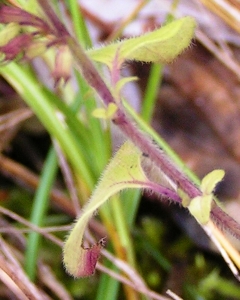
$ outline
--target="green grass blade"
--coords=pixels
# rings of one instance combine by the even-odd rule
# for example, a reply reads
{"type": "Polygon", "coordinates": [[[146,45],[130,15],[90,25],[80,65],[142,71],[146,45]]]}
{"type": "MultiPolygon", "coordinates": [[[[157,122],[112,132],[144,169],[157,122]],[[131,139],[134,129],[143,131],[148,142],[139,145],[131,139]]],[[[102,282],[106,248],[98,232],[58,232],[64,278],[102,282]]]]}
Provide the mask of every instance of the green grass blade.
{"type": "MultiPolygon", "coordinates": [[[[100,278],[95,300],[117,300],[120,286],[120,282],[115,279],[111,277],[107,274],[102,274],[100,278]]],[[[110,270],[114,270],[117,271],[116,267],[113,265],[112,265],[108,267],[112,269],[110,270]]]]}
{"type": "MultiPolygon", "coordinates": [[[[57,157],[54,149],[52,148],[49,152],[42,171],[42,175],[40,181],[39,186],[36,192],[33,202],[33,206],[31,215],[30,219],[31,223],[41,227],[45,218],[49,204],[49,195],[54,181],[56,176],[57,168],[58,164],[57,163],[57,157]]],[[[26,249],[25,264],[25,268],[28,275],[31,280],[35,280],[37,269],[37,261],[38,257],[41,238],[40,234],[36,232],[31,232],[28,239],[26,249]]]]}
{"type": "Polygon", "coordinates": [[[0,67],[0,72],[5,79],[16,89],[19,94],[32,109],[51,135],[56,138],[75,170],[83,179],[89,188],[92,188],[94,183],[92,175],[80,150],[77,143],[70,130],[64,121],[58,114],[59,109],[52,104],[48,95],[39,83],[38,80],[31,75],[21,66],[14,63],[11,63],[3,67],[0,67]]]}
{"type": "Polygon", "coordinates": [[[147,86],[144,97],[143,102],[141,113],[142,118],[147,122],[149,122],[152,118],[153,113],[155,106],[157,98],[157,95],[160,88],[162,78],[163,66],[162,64],[153,64],[151,67],[149,78],[147,86]]]}
{"type": "Polygon", "coordinates": [[[84,19],[82,15],[80,5],[78,1],[74,0],[69,0],[68,2],[74,28],[75,34],[78,40],[85,48],[93,46],[92,45],[91,38],[90,38],[84,19]]]}

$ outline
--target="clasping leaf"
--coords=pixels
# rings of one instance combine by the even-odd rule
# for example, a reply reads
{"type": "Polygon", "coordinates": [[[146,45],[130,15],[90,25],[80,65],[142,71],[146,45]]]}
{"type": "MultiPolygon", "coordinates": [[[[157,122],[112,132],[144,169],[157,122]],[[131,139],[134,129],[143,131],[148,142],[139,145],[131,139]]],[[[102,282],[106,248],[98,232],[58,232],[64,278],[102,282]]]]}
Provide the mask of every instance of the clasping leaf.
{"type": "Polygon", "coordinates": [[[202,192],[202,196],[198,196],[192,199],[189,205],[188,204],[188,208],[190,212],[200,224],[204,225],[205,224],[209,222],[211,209],[213,198],[213,193],[216,186],[223,178],[225,173],[223,170],[214,170],[208,174],[203,178],[201,183],[200,188],[202,192]]]}
{"type": "Polygon", "coordinates": [[[67,271],[73,276],[78,277],[88,276],[93,274],[98,259],[102,244],[98,243],[89,248],[84,248],[82,244],[85,229],[90,218],[105,201],[114,194],[125,188],[142,188],[144,183],[148,181],[141,167],[141,153],[131,142],[126,142],[119,150],[109,164],[105,170],[100,181],[88,203],[85,206],[80,217],[77,221],[66,242],[63,249],[64,255],[63,261],[67,271]]]}

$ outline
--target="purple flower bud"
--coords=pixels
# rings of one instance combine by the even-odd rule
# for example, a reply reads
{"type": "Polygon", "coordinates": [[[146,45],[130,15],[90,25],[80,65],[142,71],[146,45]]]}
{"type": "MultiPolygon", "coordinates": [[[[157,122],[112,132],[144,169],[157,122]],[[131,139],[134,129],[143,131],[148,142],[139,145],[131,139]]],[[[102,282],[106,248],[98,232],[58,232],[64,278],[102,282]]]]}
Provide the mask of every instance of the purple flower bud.
{"type": "Polygon", "coordinates": [[[9,41],[6,45],[0,47],[0,52],[1,52],[5,55],[4,60],[5,61],[13,60],[14,59],[22,52],[29,46],[32,41],[33,37],[31,34],[25,33],[27,34],[22,34],[17,36],[9,41]]]}

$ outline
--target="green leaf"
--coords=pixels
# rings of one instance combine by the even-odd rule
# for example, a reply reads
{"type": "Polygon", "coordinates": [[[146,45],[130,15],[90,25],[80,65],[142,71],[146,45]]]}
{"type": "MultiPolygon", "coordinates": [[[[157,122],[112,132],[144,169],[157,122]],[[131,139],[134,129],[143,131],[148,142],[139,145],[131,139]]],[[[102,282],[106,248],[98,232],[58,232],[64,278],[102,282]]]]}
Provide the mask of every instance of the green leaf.
{"type": "Polygon", "coordinates": [[[104,63],[111,67],[117,52],[119,65],[121,65],[124,60],[134,60],[148,62],[168,63],[172,61],[186,48],[188,47],[193,37],[196,23],[193,17],[185,17],[178,20],[176,20],[154,31],[138,37],[123,40],[98,49],[88,50],[88,54],[93,60],[104,63]]]}
{"type": "Polygon", "coordinates": [[[100,242],[90,248],[85,248],[82,246],[82,242],[85,229],[90,218],[105,201],[114,194],[125,188],[140,188],[144,187],[144,182],[148,182],[148,181],[141,167],[141,153],[131,142],[126,142],[119,150],[106,168],[100,181],[88,203],[85,206],[79,219],[76,223],[65,244],[63,250],[64,256],[63,261],[68,273],[76,277],[88,276],[93,274],[102,245],[102,242],[100,242]]]}
{"type": "Polygon", "coordinates": [[[121,90],[124,86],[126,84],[130,82],[132,82],[138,80],[138,77],[134,76],[130,76],[132,77],[126,77],[122,78],[117,82],[116,87],[114,93],[115,91],[116,95],[119,95],[121,90]]]}
{"type": "Polygon", "coordinates": [[[95,118],[105,119],[105,120],[113,118],[113,117],[116,112],[118,108],[116,104],[114,103],[110,103],[107,108],[98,108],[93,111],[92,114],[95,118]]]}
{"type": "Polygon", "coordinates": [[[146,176],[141,164],[144,157],[139,149],[128,140],[119,150],[106,168],[101,179],[98,184],[89,201],[83,209],[80,217],[77,221],[66,242],[63,249],[63,261],[67,271],[71,275],[78,277],[90,276],[94,273],[95,267],[104,241],[102,240],[88,249],[83,246],[83,237],[85,229],[89,220],[101,205],[109,198],[116,193],[127,188],[146,188],[175,201],[179,203],[181,199],[179,197],[174,191],[151,181],[146,176]]]}
{"type": "Polygon", "coordinates": [[[188,207],[191,201],[191,199],[182,189],[178,188],[177,190],[177,194],[179,195],[182,200],[182,206],[184,207],[188,207]]]}
{"type": "Polygon", "coordinates": [[[203,193],[203,194],[207,195],[211,194],[214,190],[216,186],[223,178],[225,174],[224,170],[218,169],[219,170],[215,170],[209,173],[202,179],[201,186],[201,190],[203,193]]]}
{"type": "Polygon", "coordinates": [[[205,224],[209,222],[210,216],[212,200],[212,196],[211,194],[209,195],[199,196],[192,199],[188,207],[188,208],[190,212],[200,224],[204,225],[205,224]]]}
{"type": "Polygon", "coordinates": [[[223,170],[219,169],[220,170],[215,170],[206,175],[202,180],[200,187],[200,188],[202,192],[202,196],[199,196],[192,199],[189,205],[187,205],[188,208],[190,212],[200,224],[205,224],[209,221],[210,217],[211,207],[213,199],[213,193],[214,189],[219,182],[223,179],[225,173],[223,170]]]}

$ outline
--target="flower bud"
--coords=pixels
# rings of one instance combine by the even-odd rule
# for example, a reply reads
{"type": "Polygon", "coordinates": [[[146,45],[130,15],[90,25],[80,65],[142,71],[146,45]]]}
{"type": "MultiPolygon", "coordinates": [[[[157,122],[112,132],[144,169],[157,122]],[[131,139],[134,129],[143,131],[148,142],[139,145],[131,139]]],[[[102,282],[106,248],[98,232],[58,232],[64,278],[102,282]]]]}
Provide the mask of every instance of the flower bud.
{"type": "Polygon", "coordinates": [[[19,35],[12,39],[6,44],[0,47],[0,53],[2,52],[4,55],[4,61],[7,61],[15,59],[21,52],[24,52],[24,48],[25,49],[29,46],[32,41],[33,37],[32,35],[25,33],[27,34],[23,34],[19,35]]]}
{"type": "Polygon", "coordinates": [[[20,26],[16,23],[11,23],[6,26],[0,32],[0,46],[6,45],[10,40],[14,38],[19,34],[20,30],[20,26]]]}
{"type": "Polygon", "coordinates": [[[68,80],[69,80],[71,75],[72,57],[69,48],[66,46],[64,45],[59,47],[55,58],[55,64],[54,69],[52,73],[52,77],[54,78],[55,86],[58,85],[59,82],[62,78],[65,84],[66,84],[68,80]]]}

